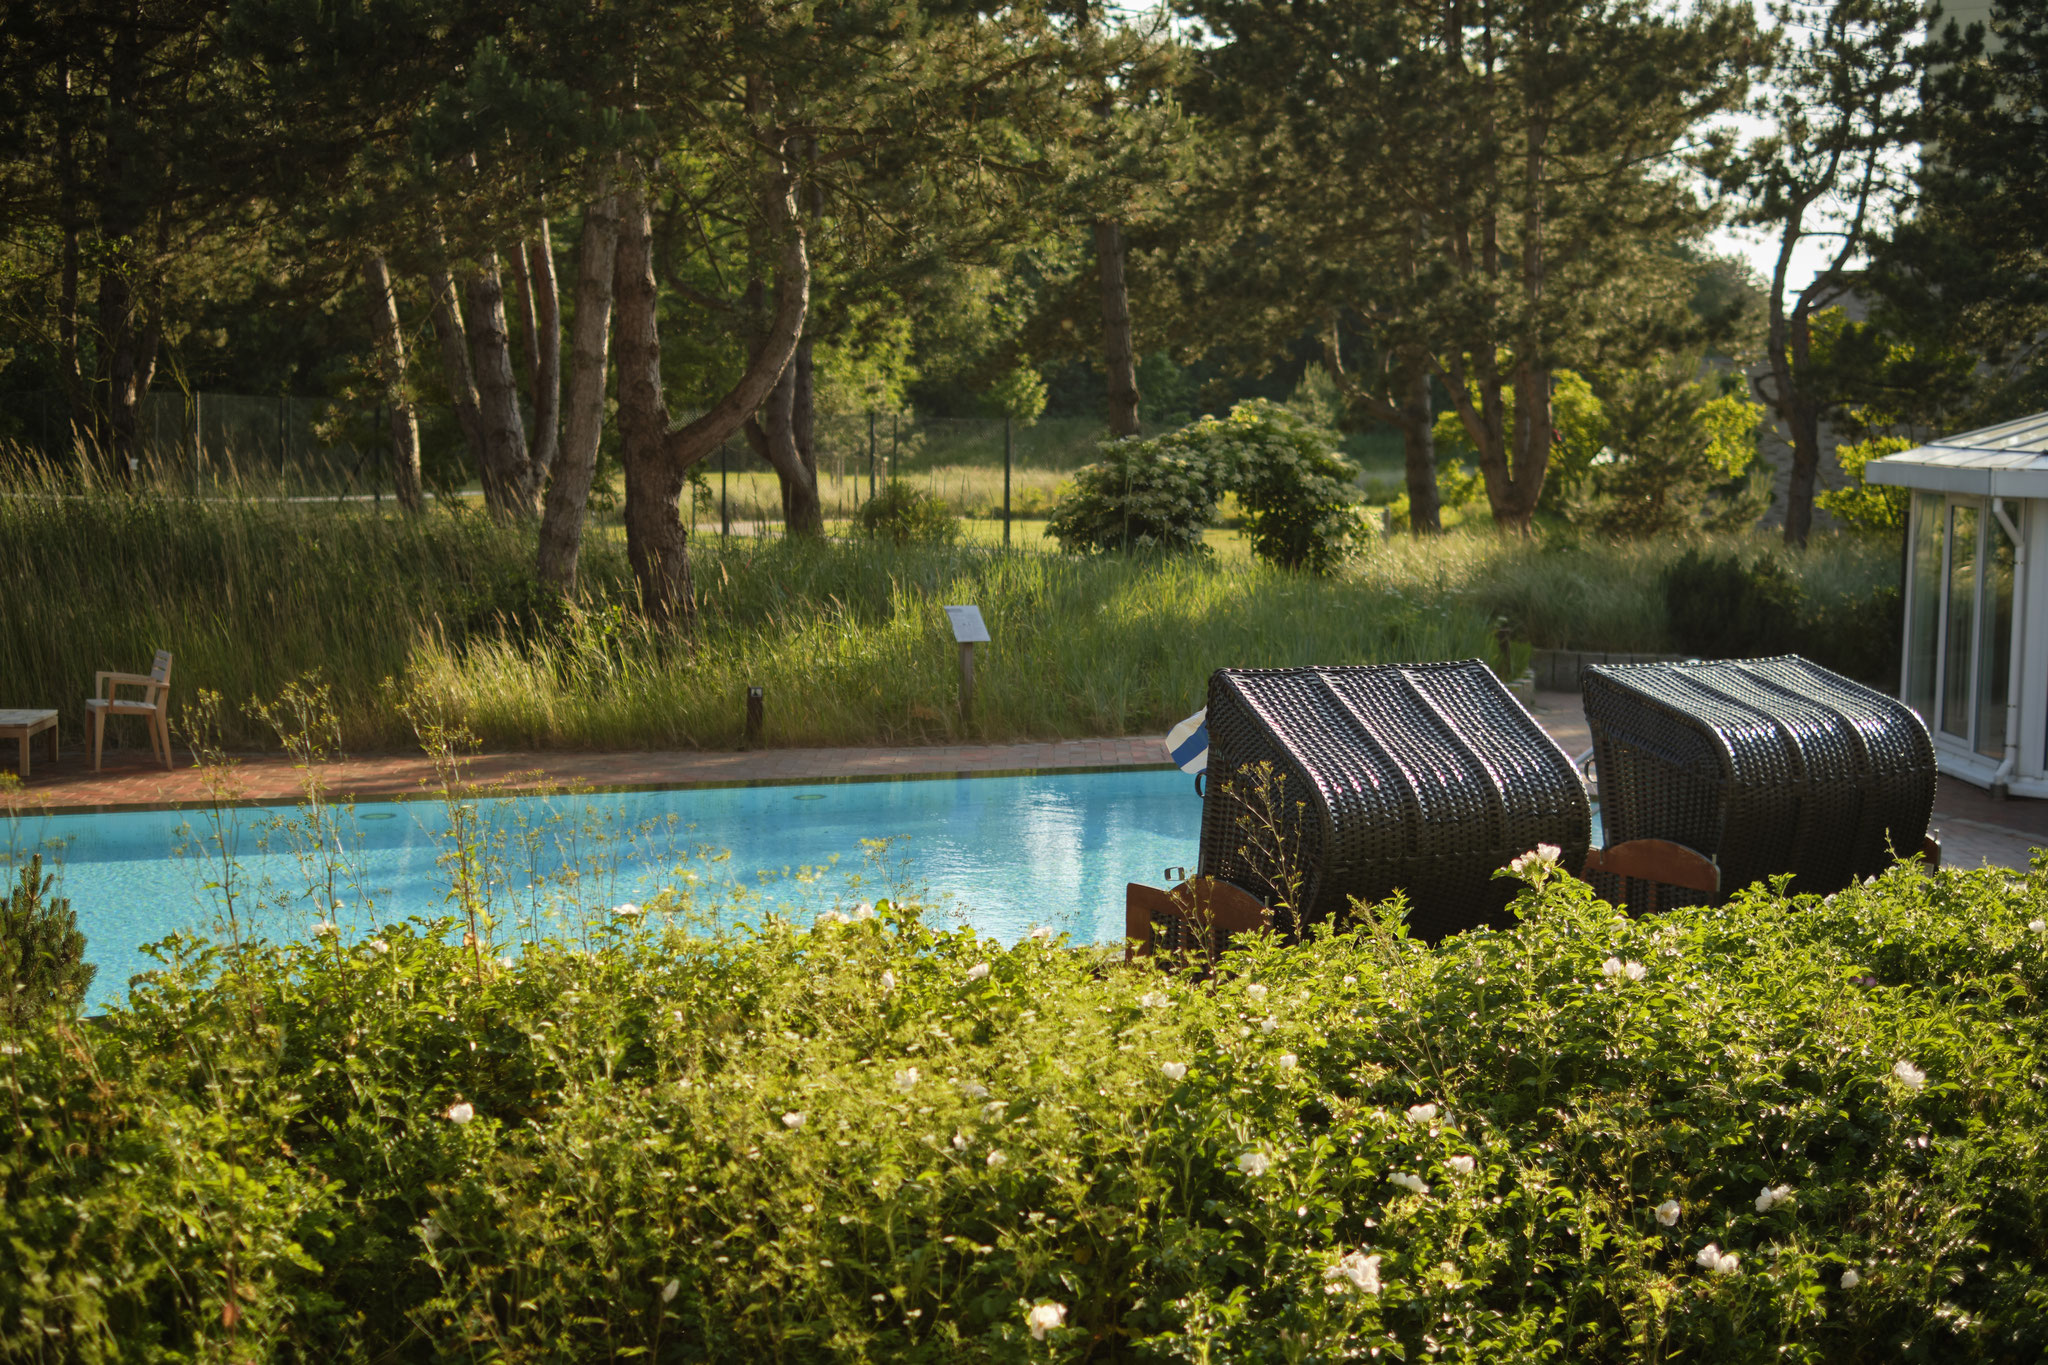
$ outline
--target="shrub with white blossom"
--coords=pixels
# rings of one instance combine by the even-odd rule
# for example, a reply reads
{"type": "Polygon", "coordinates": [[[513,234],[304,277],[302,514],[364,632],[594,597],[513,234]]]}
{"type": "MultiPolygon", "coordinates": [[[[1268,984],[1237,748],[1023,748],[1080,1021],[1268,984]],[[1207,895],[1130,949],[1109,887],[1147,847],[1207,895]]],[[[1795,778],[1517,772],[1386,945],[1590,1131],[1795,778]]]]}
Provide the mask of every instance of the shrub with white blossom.
{"type": "Polygon", "coordinates": [[[1727,906],[1629,920],[1562,873],[1523,890],[1518,925],[1423,947],[1375,913],[1300,946],[1248,939],[1207,975],[1034,939],[1007,946],[887,903],[816,928],[770,916],[744,931],[684,923],[663,896],[496,967],[449,922],[376,926],[384,951],[170,940],[127,1004],[89,1028],[55,1019],[0,1040],[0,1359],[105,1360],[1169,1361],[1764,1362],[2034,1360],[2048,1350],[2048,1202],[2038,1198],[2048,1121],[2041,1062],[2048,1011],[2048,867],[2008,884],[2003,874],[1898,870],[1822,902],[1750,891],[1727,906]]]}

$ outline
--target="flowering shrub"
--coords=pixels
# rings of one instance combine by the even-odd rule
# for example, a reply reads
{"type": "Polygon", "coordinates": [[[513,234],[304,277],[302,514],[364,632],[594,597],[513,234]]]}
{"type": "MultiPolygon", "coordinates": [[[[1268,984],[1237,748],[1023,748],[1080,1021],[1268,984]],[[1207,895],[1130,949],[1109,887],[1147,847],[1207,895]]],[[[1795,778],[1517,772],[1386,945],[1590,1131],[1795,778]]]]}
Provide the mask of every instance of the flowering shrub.
{"type": "Polygon", "coordinates": [[[1217,502],[1225,492],[1237,493],[1254,556],[1280,567],[1330,573],[1351,553],[1362,530],[1351,466],[1338,454],[1329,436],[1283,406],[1253,400],[1239,405],[1225,418],[1208,417],[1158,438],[1112,441],[1102,448],[1103,459],[1077,473],[1074,492],[1061,501],[1047,529],[1065,549],[1079,551],[1145,549],[1204,550],[1202,531],[1213,522],[1217,502]]]}
{"type": "Polygon", "coordinates": [[[1523,891],[1519,925],[1424,948],[1380,915],[1297,948],[1261,938],[1230,953],[1213,979],[1169,975],[1039,937],[1006,947],[883,904],[875,915],[692,936],[669,896],[505,963],[457,946],[455,923],[383,926],[374,941],[222,948],[177,938],[102,1027],[42,1021],[0,1039],[0,1357],[33,1359],[962,1360],[2023,1360],[2048,1350],[2048,1308],[2035,1270],[2048,1250],[2048,1202],[2039,1197],[2048,1107],[2038,1082],[2048,981],[2048,865],[2028,874],[1897,871],[1821,902],[1750,891],[1725,908],[1627,920],[1561,873],[1523,891]]]}
{"type": "Polygon", "coordinates": [[[1047,531],[1064,549],[1075,552],[1149,550],[1206,552],[1202,532],[1213,520],[1222,474],[1205,452],[1191,451],[1173,435],[1148,439],[1130,438],[1106,442],[1099,451],[1100,459],[1076,472],[1073,491],[1061,499],[1048,522],[1047,531]]]}

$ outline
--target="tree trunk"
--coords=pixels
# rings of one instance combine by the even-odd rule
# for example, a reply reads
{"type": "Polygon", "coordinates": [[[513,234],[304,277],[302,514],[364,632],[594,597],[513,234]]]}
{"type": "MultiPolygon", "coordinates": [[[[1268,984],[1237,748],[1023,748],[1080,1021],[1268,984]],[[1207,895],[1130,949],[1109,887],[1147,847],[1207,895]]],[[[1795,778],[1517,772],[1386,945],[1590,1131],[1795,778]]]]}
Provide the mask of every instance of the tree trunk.
{"type": "Polygon", "coordinates": [[[79,354],[79,292],[81,257],[81,215],[78,200],[79,182],[71,92],[71,75],[67,61],[60,82],[56,168],[59,182],[58,216],[61,236],[57,330],[59,378],[66,402],[73,452],[79,456],[92,428],[91,412],[79,354]]]}
{"type": "MultiPolygon", "coordinates": [[[[771,391],[763,409],[765,441],[757,448],[776,470],[781,488],[786,535],[822,536],[823,532],[822,506],[817,487],[815,468],[799,444],[796,398],[800,386],[797,359],[793,356],[771,391]]],[[[801,357],[804,348],[800,342],[796,354],[801,357]]]]}
{"type": "Polygon", "coordinates": [[[421,475],[417,419],[406,385],[403,334],[388,266],[382,253],[373,251],[364,258],[364,277],[369,296],[380,371],[389,420],[394,491],[399,504],[410,512],[421,508],[421,475]]]}
{"type": "Polygon", "coordinates": [[[1410,529],[1415,535],[1441,531],[1440,500],[1436,478],[1429,382],[1430,372],[1428,357],[1405,349],[1395,363],[1395,387],[1398,404],[1386,400],[1362,385],[1345,366],[1338,318],[1330,317],[1321,340],[1325,367],[1336,383],[1348,407],[1357,407],[1402,432],[1406,480],[1410,504],[1410,529]]]}
{"type": "Polygon", "coordinates": [[[1786,546],[1803,549],[1811,534],[1820,455],[1817,412],[1814,405],[1801,394],[1794,392],[1790,401],[1781,406],[1779,413],[1788,430],[1792,452],[1792,462],[1788,480],[1784,535],[1786,546]]]}
{"type": "Polygon", "coordinates": [[[469,356],[469,347],[453,275],[445,264],[438,267],[430,283],[434,294],[432,319],[444,366],[446,384],[471,463],[486,486],[489,480],[479,402],[469,356]]]}
{"type": "Polygon", "coordinates": [[[528,271],[533,295],[533,313],[537,337],[532,393],[533,434],[527,480],[527,495],[537,496],[548,481],[557,460],[560,443],[561,373],[560,299],[549,222],[544,214],[539,220],[537,236],[527,244],[528,271]]]}
{"type": "Polygon", "coordinates": [[[497,253],[491,252],[467,284],[467,316],[486,459],[485,503],[495,517],[508,518],[531,516],[536,511],[532,496],[526,492],[527,447],[511,353],[497,253]]]}
{"type": "Polygon", "coordinates": [[[134,322],[134,291],[128,275],[129,261],[117,260],[102,270],[98,302],[101,345],[105,352],[108,446],[117,479],[131,480],[139,461],[138,435],[137,338],[134,322]]]}
{"type": "Polygon", "coordinates": [[[620,193],[620,226],[615,273],[615,304],[618,314],[620,428],[626,471],[626,521],[629,557],[640,589],[643,613],[659,624],[679,619],[687,629],[695,607],[690,595],[686,536],[676,504],[688,469],[717,450],[767,398],[796,349],[808,307],[810,268],[803,225],[795,220],[792,179],[786,176],[779,192],[770,197],[771,228],[784,237],[776,285],[777,309],[762,346],[757,347],[741,379],[703,415],[679,429],[669,430],[661,387],[650,215],[643,195],[637,190],[620,193]]]}
{"type": "Polygon", "coordinates": [[[535,300],[528,267],[528,241],[521,240],[514,244],[509,260],[514,284],[514,307],[520,327],[525,372],[522,377],[531,403],[536,398],[540,364],[538,350],[539,338],[535,318],[535,300]]]}
{"type": "Polygon", "coordinates": [[[564,441],[549,484],[539,539],[537,571],[542,581],[568,591],[576,585],[582,528],[603,424],[607,361],[619,227],[617,199],[607,194],[591,203],[585,211],[580,248],[564,441]]]}
{"type": "Polygon", "coordinates": [[[1411,534],[1420,535],[1441,532],[1440,498],[1437,481],[1430,393],[1430,374],[1426,365],[1410,360],[1400,367],[1401,398],[1398,427],[1402,431],[1411,534]]]}
{"type": "Polygon", "coordinates": [[[637,190],[619,195],[620,217],[615,256],[613,291],[617,313],[619,431],[625,475],[625,518],[629,558],[640,592],[642,614],[658,625],[680,622],[686,629],[694,622],[694,607],[687,556],[687,531],[679,514],[678,501],[687,471],[667,453],[668,420],[662,388],[655,282],[651,252],[651,221],[644,198],[637,190]]]}
{"type": "Polygon", "coordinates": [[[1105,365],[1108,381],[1109,428],[1114,437],[1135,436],[1140,433],[1139,398],[1127,288],[1124,273],[1124,250],[1120,226],[1115,220],[1103,219],[1094,224],[1094,236],[1098,259],[1104,333],[1105,365]]]}

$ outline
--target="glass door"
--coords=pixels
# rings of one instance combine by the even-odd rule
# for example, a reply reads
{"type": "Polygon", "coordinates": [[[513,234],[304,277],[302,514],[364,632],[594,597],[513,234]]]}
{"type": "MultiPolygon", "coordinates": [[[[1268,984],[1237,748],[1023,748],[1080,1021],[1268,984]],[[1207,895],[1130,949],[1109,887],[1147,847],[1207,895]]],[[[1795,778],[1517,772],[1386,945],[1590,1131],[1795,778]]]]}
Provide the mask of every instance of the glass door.
{"type": "Polygon", "coordinates": [[[2015,547],[1994,511],[1987,509],[1983,517],[1983,551],[1980,575],[1980,637],[1977,662],[1974,750],[1992,759],[2002,757],[2004,751],[2013,626],[2015,547]]]}
{"type": "Polygon", "coordinates": [[[1915,495],[1909,535],[1910,618],[1907,626],[1904,700],[1925,718],[1936,733],[1991,758],[2002,756],[2010,677],[2016,547],[1988,503],[1982,499],[1923,493],[1915,495]]]}
{"type": "Polygon", "coordinates": [[[1972,701],[1971,668],[1978,647],[1975,639],[1979,526],[1979,509],[1974,503],[1951,498],[1948,505],[1947,564],[1943,595],[1944,632],[1938,713],[1940,732],[1969,743],[1972,701]]]}

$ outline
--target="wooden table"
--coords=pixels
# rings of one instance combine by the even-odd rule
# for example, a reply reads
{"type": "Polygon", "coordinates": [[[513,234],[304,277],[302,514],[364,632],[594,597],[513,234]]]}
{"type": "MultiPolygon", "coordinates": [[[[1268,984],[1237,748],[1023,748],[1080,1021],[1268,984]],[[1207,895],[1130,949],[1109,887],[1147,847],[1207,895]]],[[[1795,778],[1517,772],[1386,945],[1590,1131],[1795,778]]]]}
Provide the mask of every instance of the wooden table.
{"type": "Polygon", "coordinates": [[[25,781],[30,775],[30,741],[37,733],[48,733],[48,757],[53,764],[58,758],[57,710],[0,710],[0,742],[11,737],[18,742],[18,773],[25,781]]]}

